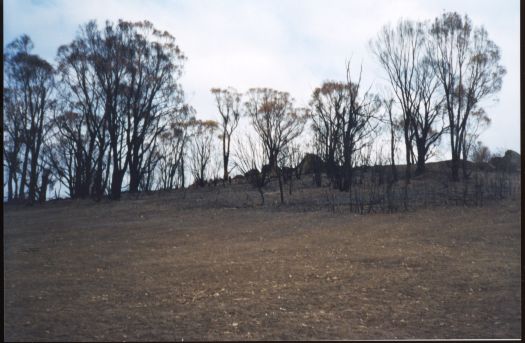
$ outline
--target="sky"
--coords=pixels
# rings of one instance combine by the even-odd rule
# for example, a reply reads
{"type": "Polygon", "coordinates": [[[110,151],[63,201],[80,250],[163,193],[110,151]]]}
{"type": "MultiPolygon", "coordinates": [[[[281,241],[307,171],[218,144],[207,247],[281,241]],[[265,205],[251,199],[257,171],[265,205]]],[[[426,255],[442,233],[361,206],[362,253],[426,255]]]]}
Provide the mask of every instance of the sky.
{"type": "Polygon", "coordinates": [[[520,73],[519,0],[484,1],[476,0],[373,0],[365,1],[343,0],[217,0],[213,1],[139,0],[4,0],[4,46],[24,32],[31,37],[35,46],[34,52],[51,62],[55,61],[56,51],[60,45],[70,43],[76,36],[79,26],[94,18],[100,25],[106,20],[150,20],[159,30],[166,30],[176,37],[177,43],[187,57],[181,82],[188,102],[195,108],[197,117],[204,119],[219,119],[210,88],[231,86],[242,92],[254,87],[269,87],[291,93],[298,106],[306,106],[314,89],[326,80],[345,80],[345,62],[351,60],[352,72],[357,75],[362,66],[362,83],[366,88],[379,89],[388,85],[383,71],[370,51],[368,42],[375,37],[383,25],[396,22],[400,19],[430,20],[446,11],[455,11],[469,16],[475,26],[484,25],[490,37],[501,49],[502,56],[501,63],[507,70],[497,101],[492,100],[485,102],[485,108],[492,120],[491,127],[479,138],[496,153],[509,149],[520,152],[520,73]]]}

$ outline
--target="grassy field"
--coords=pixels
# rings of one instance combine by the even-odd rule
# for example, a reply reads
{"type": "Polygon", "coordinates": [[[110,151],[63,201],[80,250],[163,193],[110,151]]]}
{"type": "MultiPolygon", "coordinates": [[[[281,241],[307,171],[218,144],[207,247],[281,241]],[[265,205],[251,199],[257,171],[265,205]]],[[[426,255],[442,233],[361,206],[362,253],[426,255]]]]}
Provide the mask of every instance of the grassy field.
{"type": "Polygon", "coordinates": [[[480,208],[448,207],[425,209],[407,213],[359,215],[318,210],[303,211],[293,208],[237,208],[198,206],[185,208],[170,197],[154,196],[118,202],[64,201],[34,207],[9,206],[4,209],[4,339],[9,341],[130,340],[370,339],[405,338],[521,338],[521,206],[519,201],[503,201],[480,208]]]}

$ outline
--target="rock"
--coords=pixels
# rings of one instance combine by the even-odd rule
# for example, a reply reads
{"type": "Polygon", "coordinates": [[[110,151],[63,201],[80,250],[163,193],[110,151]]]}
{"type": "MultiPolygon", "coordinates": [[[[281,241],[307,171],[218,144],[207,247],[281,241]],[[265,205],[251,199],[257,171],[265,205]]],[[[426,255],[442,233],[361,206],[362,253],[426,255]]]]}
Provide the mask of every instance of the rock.
{"type": "Polygon", "coordinates": [[[251,183],[255,183],[259,175],[259,171],[256,169],[252,169],[250,170],[244,174],[245,179],[249,182],[251,183]]]}
{"type": "Polygon", "coordinates": [[[319,172],[325,172],[326,167],[324,161],[318,155],[309,153],[305,155],[303,159],[299,165],[300,171],[301,169],[301,174],[311,174],[316,172],[316,170],[319,172]]]}
{"type": "Polygon", "coordinates": [[[499,171],[516,172],[521,170],[521,159],[520,154],[516,152],[508,149],[503,157],[497,156],[491,158],[489,162],[490,165],[494,166],[495,169],[499,171]]]}
{"type": "Polygon", "coordinates": [[[504,158],[508,167],[511,171],[519,171],[521,168],[521,158],[520,154],[512,150],[507,150],[505,154],[504,158]]]}

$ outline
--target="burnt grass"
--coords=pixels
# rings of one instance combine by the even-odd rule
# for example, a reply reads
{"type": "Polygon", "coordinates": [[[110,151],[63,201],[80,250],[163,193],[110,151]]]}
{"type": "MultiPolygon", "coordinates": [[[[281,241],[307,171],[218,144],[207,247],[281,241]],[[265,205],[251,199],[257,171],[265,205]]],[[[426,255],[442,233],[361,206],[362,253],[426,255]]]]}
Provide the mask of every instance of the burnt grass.
{"type": "Polygon", "coordinates": [[[449,203],[393,213],[354,214],[343,207],[305,205],[308,198],[318,204],[330,196],[325,189],[301,187],[299,182],[287,205],[278,206],[276,187],[267,190],[267,206],[260,206],[258,193],[244,184],[127,197],[119,202],[80,200],[55,201],[32,207],[8,205],[4,207],[4,341],[57,341],[218,340],[476,338],[521,338],[521,195],[487,202],[480,206],[457,205],[449,203]]]}

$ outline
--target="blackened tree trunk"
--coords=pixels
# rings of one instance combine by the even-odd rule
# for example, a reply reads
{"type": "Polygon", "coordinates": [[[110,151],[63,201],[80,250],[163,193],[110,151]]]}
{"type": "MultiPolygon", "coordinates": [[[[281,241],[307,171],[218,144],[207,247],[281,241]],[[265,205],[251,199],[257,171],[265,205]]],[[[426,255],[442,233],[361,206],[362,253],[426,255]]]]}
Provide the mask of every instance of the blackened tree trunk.
{"type": "Polygon", "coordinates": [[[8,176],[8,202],[12,201],[13,197],[13,189],[12,185],[13,179],[13,174],[10,168],[8,176]]]}
{"type": "Polygon", "coordinates": [[[138,193],[141,179],[142,170],[141,166],[141,162],[139,154],[140,145],[137,144],[132,147],[128,147],[128,158],[130,162],[129,165],[129,175],[130,179],[129,190],[130,193],[138,193]]]}
{"type": "Polygon", "coordinates": [[[50,180],[51,172],[49,169],[45,168],[42,173],[42,175],[41,186],[39,192],[38,201],[42,203],[46,201],[47,191],[49,184],[50,180]]]}
{"type": "Polygon", "coordinates": [[[427,153],[425,146],[425,141],[416,141],[417,147],[417,164],[415,173],[416,175],[420,175],[424,173],[426,168],[425,167],[425,161],[427,153]]]}
{"type": "Polygon", "coordinates": [[[22,171],[20,180],[19,195],[19,199],[24,201],[25,197],[25,192],[27,173],[29,150],[29,146],[26,145],[23,162],[22,165],[22,171]]]}
{"type": "Polygon", "coordinates": [[[226,135],[227,133],[225,129],[224,128],[222,137],[223,149],[223,186],[228,177],[228,164],[229,154],[227,154],[226,149],[226,135]]]}
{"type": "Polygon", "coordinates": [[[408,120],[405,120],[404,134],[405,142],[406,167],[405,170],[405,180],[408,184],[410,182],[411,174],[411,158],[412,148],[410,135],[409,128],[408,120]]]}
{"type": "Polygon", "coordinates": [[[277,168],[277,173],[279,185],[280,194],[280,198],[281,204],[284,204],[284,195],[282,177],[282,172],[280,168],[277,168]]]}
{"type": "Polygon", "coordinates": [[[391,167],[392,179],[394,182],[398,180],[397,169],[395,163],[395,143],[394,130],[392,126],[391,128],[391,167]]]}

